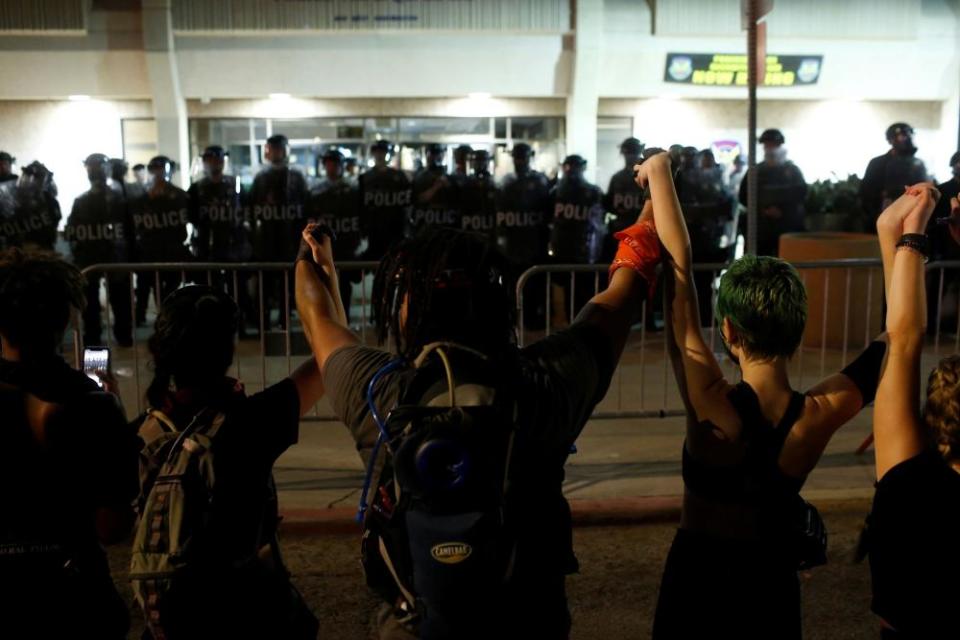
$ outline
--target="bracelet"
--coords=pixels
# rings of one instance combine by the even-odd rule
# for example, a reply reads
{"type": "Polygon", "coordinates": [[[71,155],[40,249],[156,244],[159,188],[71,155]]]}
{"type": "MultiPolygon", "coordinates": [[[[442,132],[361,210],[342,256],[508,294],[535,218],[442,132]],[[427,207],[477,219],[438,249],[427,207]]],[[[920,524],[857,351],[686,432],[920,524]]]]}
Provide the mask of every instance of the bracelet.
{"type": "Polygon", "coordinates": [[[925,263],[929,261],[930,250],[929,247],[929,241],[926,235],[922,234],[903,234],[896,245],[896,249],[905,248],[913,250],[922,256],[925,263]]]}

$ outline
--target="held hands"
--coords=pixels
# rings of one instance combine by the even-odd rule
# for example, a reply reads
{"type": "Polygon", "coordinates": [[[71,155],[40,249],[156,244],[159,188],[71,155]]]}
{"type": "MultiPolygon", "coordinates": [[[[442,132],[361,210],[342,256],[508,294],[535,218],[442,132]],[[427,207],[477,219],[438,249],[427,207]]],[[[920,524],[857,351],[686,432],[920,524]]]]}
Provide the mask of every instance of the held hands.
{"type": "Polygon", "coordinates": [[[302,255],[304,252],[304,243],[309,250],[309,255],[318,266],[323,267],[333,267],[334,263],[333,258],[332,241],[330,235],[324,232],[325,226],[311,221],[306,226],[302,232],[302,239],[300,257],[307,257],[302,255]]]}
{"type": "Polygon", "coordinates": [[[669,153],[664,151],[645,159],[633,167],[636,183],[640,188],[645,189],[649,183],[651,173],[659,169],[666,169],[669,174],[671,162],[669,153]]]}
{"type": "Polygon", "coordinates": [[[931,183],[919,183],[905,188],[905,193],[883,210],[876,222],[878,233],[898,238],[905,233],[925,233],[926,225],[939,197],[939,193],[931,183]]]}
{"type": "Polygon", "coordinates": [[[902,233],[907,234],[924,234],[933,211],[940,197],[940,193],[932,183],[920,183],[907,188],[906,194],[915,198],[915,202],[903,222],[902,233]]]}

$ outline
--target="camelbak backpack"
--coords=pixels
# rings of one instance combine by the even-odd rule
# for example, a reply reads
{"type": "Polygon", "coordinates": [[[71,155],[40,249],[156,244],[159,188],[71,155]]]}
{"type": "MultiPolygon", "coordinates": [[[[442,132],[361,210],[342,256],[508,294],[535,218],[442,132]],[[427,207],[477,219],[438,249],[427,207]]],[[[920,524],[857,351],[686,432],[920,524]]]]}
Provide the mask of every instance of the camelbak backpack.
{"type": "Polygon", "coordinates": [[[512,573],[516,541],[505,507],[510,493],[509,478],[517,420],[515,394],[510,375],[502,370],[490,384],[457,384],[448,352],[460,349],[489,368],[495,368],[483,355],[453,344],[429,345],[417,359],[409,390],[383,420],[372,399],[381,375],[405,365],[395,360],[373,376],[368,389],[368,401],[381,434],[369,461],[368,478],[361,501],[361,513],[365,512],[362,558],[368,584],[385,599],[419,618],[421,638],[469,638],[480,632],[492,600],[512,573]],[[422,393],[436,382],[436,367],[427,367],[434,358],[442,365],[447,391],[432,399],[422,393]],[[380,463],[378,449],[386,448],[380,479],[366,510],[366,497],[374,467],[380,463]]]}

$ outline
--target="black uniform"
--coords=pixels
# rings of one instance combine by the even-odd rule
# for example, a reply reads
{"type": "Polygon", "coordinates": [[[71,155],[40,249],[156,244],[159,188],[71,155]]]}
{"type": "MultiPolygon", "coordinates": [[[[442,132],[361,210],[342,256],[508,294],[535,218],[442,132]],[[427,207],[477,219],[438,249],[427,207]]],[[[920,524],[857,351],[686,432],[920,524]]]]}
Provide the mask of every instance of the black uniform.
{"type": "Polygon", "coordinates": [[[254,230],[254,256],[256,260],[285,262],[293,260],[296,255],[304,222],[304,211],[309,194],[305,178],[300,172],[285,165],[267,167],[257,175],[249,193],[250,217],[254,230]]]}
{"type": "MultiPolygon", "coordinates": [[[[778,164],[761,163],[755,168],[758,179],[758,220],[757,255],[778,256],[779,237],[784,233],[804,231],[804,204],[807,188],[802,172],[790,161],[778,164]]],[[[749,171],[740,184],[739,202],[746,207],[749,180],[753,179],[753,173],[749,171]]]]}
{"type": "MultiPolygon", "coordinates": [[[[130,205],[136,242],[136,254],[139,262],[183,262],[192,259],[186,244],[189,239],[187,224],[189,220],[189,200],[187,192],[167,182],[162,192],[156,195],[149,192],[132,201],[130,205]]],[[[136,290],[136,311],[138,323],[144,321],[151,290],[156,288],[156,272],[139,272],[136,290]]],[[[155,292],[159,302],[180,285],[180,272],[159,272],[160,290],[155,292]]]]}
{"type": "Polygon", "coordinates": [[[190,218],[197,228],[197,257],[203,261],[226,262],[241,262],[249,260],[252,255],[252,245],[250,239],[249,226],[241,206],[234,176],[223,176],[220,181],[213,181],[207,176],[191,185],[188,191],[190,203],[190,218]]]}
{"type": "Polygon", "coordinates": [[[496,217],[496,235],[497,245],[510,262],[516,266],[525,269],[535,264],[544,262],[546,258],[550,216],[552,212],[552,201],[548,179],[540,172],[530,171],[521,176],[510,175],[505,178],[500,191],[496,217]]]}
{"type": "Polygon", "coordinates": [[[606,236],[603,244],[602,261],[607,262],[612,261],[617,249],[617,241],[612,235],[626,228],[636,222],[642,210],[644,202],[643,191],[636,183],[633,168],[628,167],[619,171],[612,176],[604,200],[604,206],[609,215],[606,226],[606,236]]]}
{"type": "Polygon", "coordinates": [[[7,240],[8,246],[17,246],[27,249],[53,250],[56,243],[58,226],[62,216],[59,205],[55,197],[46,189],[38,190],[15,187],[12,192],[13,216],[3,222],[3,229],[1,233],[7,240]]]}
{"type": "MultiPolygon", "coordinates": [[[[301,229],[305,223],[305,210],[309,194],[305,178],[300,172],[285,165],[274,166],[270,165],[260,172],[256,177],[249,193],[248,202],[249,217],[253,230],[253,256],[256,261],[279,262],[291,262],[295,257],[299,246],[301,229]]],[[[291,309],[283,309],[284,299],[289,300],[292,308],[293,295],[285,296],[283,290],[284,282],[280,273],[270,272],[264,274],[264,311],[268,328],[271,323],[270,315],[273,309],[277,309],[281,328],[286,326],[286,315],[291,309]]]]}
{"type": "Polygon", "coordinates": [[[875,232],[876,220],[884,209],[904,192],[904,187],[928,180],[924,163],[915,157],[916,148],[910,154],[900,155],[892,149],[886,153],[871,160],[866,169],[859,192],[864,213],[868,232],[875,232]]]}
{"type": "Polygon", "coordinates": [[[404,172],[388,167],[372,168],[359,177],[359,194],[360,198],[363,234],[368,238],[368,249],[365,257],[370,260],[380,260],[392,244],[403,238],[411,204],[411,184],[404,172]]]}
{"type": "MultiPolygon", "coordinates": [[[[563,177],[552,191],[553,207],[549,250],[551,262],[562,264],[594,264],[599,261],[604,235],[604,218],[603,195],[601,190],[581,177],[563,177]]],[[[574,306],[573,315],[588,302],[601,282],[592,273],[577,273],[573,279],[575,286],[571,288],[571,278],[564,276],[555,278],[554,282],[564,289],[568,309],[572,298],[574,306]]]]}
{"type": "Polygon", "coordinates": [[[461,228],[460,213],[457,208],[458,198],[454,180],[446,174],[445,167],[441,166],[424,168],[414,178],[412,188],[412,208],[410,222],[411,231],[414,233],[425,226],[432,225],[454,228],[461,228]]]}
{"type": "MultiPolygon", "coordinates": [[[[731,258],[729,247],[721,247],[721,240],[727,224],[731,220],[732,202],[725,189],[720,168],[715,166],[711,168],[697,168],[682,172],[679,178],[683,183],[681,205],[689,233],[694,264],[713,263],[722,263],[731,258]]],[[[702,326],[710,326],[713,304],[712,299],[714,274],[709,271],[695,271],[693,277],[698,296],[699,309],[702,326]]]]}
{"type": "MultiPolygon", "coordinates": [[[[326,179],[311,191],[308,209],[310,217],[330,227],[336,236],[332,243],[334,258],[337,264],[358,260],[358,252],[362,239],[361,213],[359,189],[344,178],[334,181],[326,179]]],[[[342,300],[346,316],[350,318],[350,304],[352,296],[352,284],[360,280],[360,272],[343,274],[339,280],[342,300]]]]}
{"type": "MultiPolygon", "coordinates": [[[[495,234],[497,246],[506,258],[510,272],[511,285],[530,267],[546,262],[549,237],[549,224],[552,207],[549,182],[544,174],[531,170],[521,175],[511,174],[504,179],[499,194],[496,211],[495,234]]],[[[542,325],[545,312],[544,303],[545,299],[544,286],[535,281],[525,288],[524,312],[523,323],[529,328],[536,328],[542,325]]]]}
{"type": "Polygon", "coordinates": [[[462,230],[480,233],[493,240],[495,239],[497,203],[498,191],[492,175],[488,172],[481,172],[464,178],[458,192],[461,226],[462,230]]]}
{"type": "MultiPolygon", "coordinates": [[[[94,264],[130,262],[132,258],[134,237],[132,220],[125,200],[104,184],[94,186],[75,200],[64,230],[65,239],[69,244],[74,262],[78,267],[83,268],[94,264]]],[[[113,331],[117,342],[124,346],[132,344],[131,283],[129,275],[121,273],[108,273],[106,277],[108,300],[114,315],[113,331]]],[[[101,343],[102,330],[99,292],[101,277],[96,273],[89,273],[87,277],[86,295],[87,303],[83,316],[84,344],[97,345],[101,343]]]]}

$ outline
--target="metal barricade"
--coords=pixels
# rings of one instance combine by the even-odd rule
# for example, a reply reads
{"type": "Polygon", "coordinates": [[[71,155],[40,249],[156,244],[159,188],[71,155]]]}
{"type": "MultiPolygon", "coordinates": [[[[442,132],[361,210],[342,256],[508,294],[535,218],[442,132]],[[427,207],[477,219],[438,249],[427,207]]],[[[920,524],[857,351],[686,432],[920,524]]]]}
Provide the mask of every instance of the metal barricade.
{"type": "MultiPolygon", "coordinates": [[[[795,386],[802,389],[823,378],[830,372],[839,370],[884,329],[882,262],[878,259],[846,259],[795,263],[807,290],[811,309],[803,341],[791,363],[791,375],[795,386]]],[[[593,418],[632,418],[681,416],[685,414],[669,361],[665,330],[652,330],[648,321],[652,313],[662,313],[664,298],[662,290],[653,304],[645,304],[640,322],[632,331],[606,396],[597,407],[593,418]]],[[[521,346],[537,338],[548,336],[576,316],[576,288],[584,286],[582,274],[593,274],[593,294],[605,286],[607,265],[538,265],[521,274],[516,285],[518,341],[521,346]],[[527,307],[532,291],[543,286],[536,298],[543,306],[542,326],[526,327],[523,320],[531,315],[527,307]],[[558,323],[554,313],[562,308],[566,316],[558,323]],[[562,305],[555,304],[557,295],[567,296],[562,305]]],[[[952,353],[960,353],[960,261],[929,263],[927,285],[930,302],[929,328],[930,340],[925,355],[924,365],[928,371],[952,344],[952,353]]],[[[737,368],[726,355],[719,340],[714,304],[711,298],[709,321],[701,318],[708,343],[729,379],[737,378],[737,368]]],[[[695,264],[693,273],[710,273],[709,282],[714,285],[728,264],[695,264]]],[[[715,286],[711,286],[710,293],[715,296],[715,286]]]]}
{"type": "MultiPolygon", "coordinates": [[[[293,315],[293,265],[286,263],[249,262],[245,263],[178,262],[174,263],[120,263],[91,265],[81,271],[88,278],[119,274],[126,277],[133,328],[133,344],[131,348],[117,348],[111,317],[111,281],[115,287],[118,278],[104,278],[107,297],[101,316],[107,318],[103,326],[106,347],[114,347],[114,369],[129,376],[120,378],[121,392],[125,406],[142,411],[144,406],[145,379],[149,379],[149,356],[145,342],[150,330],[136,327],[136,284],[139,278],[153,278],[151,298],[154,310],[158,308],[164,294],[184,283],[206,284],[220,288],[234,299],[241,311],[254,314],[258,346],[251,350],[249,341],[240,340],[236,349],[232,375],[244,381],[250,392],[261,390],[292,373],[294,356],[312,357],[304,336],[293,315]],[[269,331],[272,311],[277,311],[279,330],[269,331]],[[250,375],[255,368],[260,373],[250,375]]],[[[379,263],[368,262],[345,262],[336,266],[343,285],[344,279],[357,280],[351,287],[353,300],[359,299],[359,305],[352,305],[357,312],[351,322],[364,344],[373,341],[369,318],[369,279],[379,263]]],[[[82,368],[82,327],[77,323],[73,329],[73,348],[76,367],[82,368]]],[[[334,420],[326,400],[322,400],[304,420],[334,420]]]]}
{"type": "MultiPolygon", "coordinates": [[[[258,331],[256,348],[250,349],[250,341],[240,340],[232,373],[255,391],[283,378],[293,370],[293,356],[310,356],[303,334],[292,315],[292,265],[285,263],[188,263],[98,264],[83,269],[84,275],[124,274],[129,291],[131,317],[135,317],[135,274],[153,278],[154,310],[164,288],[161,273],[176,273],[179,282],[190,281],[220,286],[242,307],[241,287],[249,285],[258,327],[269,326],[269,313],[279,307],[279,331],[258,331]],[[268,308],[265,280],[272,280],[283,284],[268,308]]],[[[879,259],[859,259],[795,263],[809,294],[815,284],[823,303],[808,318],[804,342],[791,363],[791,374],[798,389],[842,367],[852,355],[881,331],[882,319],[875,311],[883,301],[883,282],[879,259]],[[839,318],[840,333],[830,338],[839,318]]],[[[632,418],[682,416],[684,412],[669,360],[664,330],[654,330],[649,320],[663,309],[662,291],[653,305],[645,304],[639,324],[634,327],[605,398],[597,407],[593,418],[632,418]]],[[[579,310],[577,296],[588,299],[605,287],[607,265],[540,265],[523,272],[516,285],[518,339],[520,346],[551,333],[565,324],[555,317],[555,296],[563,294],[563,319],[569,323],[579,310]],[[543,327],[529,327],[523,323],[532,289],[543,286],[543,327]]],[[[928,371],[943,354],[960,352],[960,261],[930,263],[927,267],[931,339],[923,362],[928,371]]],[[[126,406],[142,409],[149,356],[144,343],[149,330],[134,328],[134,348],[115,350],[115,365],[131,372],[120,382],[126,406]]],[[[341,279],[360,276],[352,286],[355,313],[350,321],[364,344],[373,344],[376,339],[370,323],[369,281],[377,262],[351,262],[338,265],[341,279]]],[[[703,321],[709,345],[732,380],[737,376],[736,368],[722,352],[712,305],[709,322],[703,321]]],[[[107,304],[104,310],[106,346],[114,346],[110,308],[110,279],[106,279],[107,304]]],[[[710,283],[715,283],[727,264],[696,264],[695,273],[710,273],[710,283]]],[[[335,419],[325,399],[304,419],[323,420],[335,419]]],[[[76,367],[81,367],[82,340],[80,326],[75,326],[73,345],[76,367]]]]}

